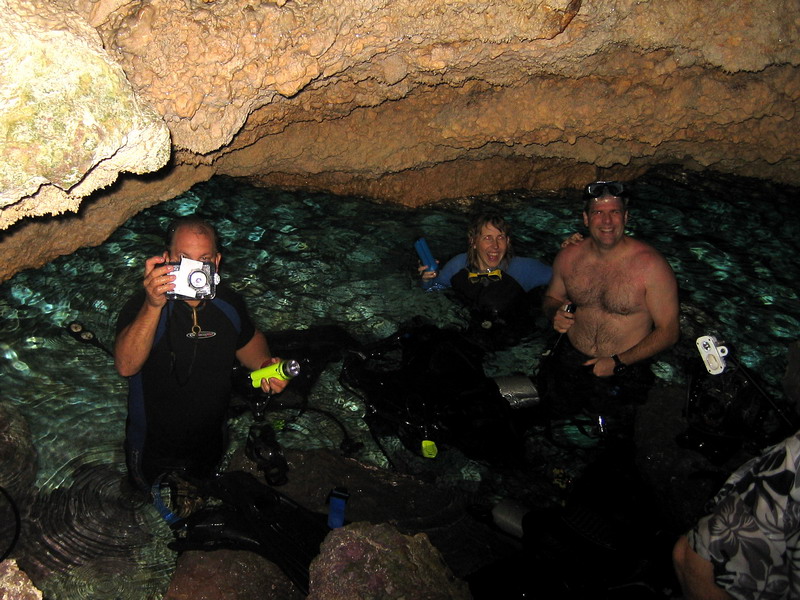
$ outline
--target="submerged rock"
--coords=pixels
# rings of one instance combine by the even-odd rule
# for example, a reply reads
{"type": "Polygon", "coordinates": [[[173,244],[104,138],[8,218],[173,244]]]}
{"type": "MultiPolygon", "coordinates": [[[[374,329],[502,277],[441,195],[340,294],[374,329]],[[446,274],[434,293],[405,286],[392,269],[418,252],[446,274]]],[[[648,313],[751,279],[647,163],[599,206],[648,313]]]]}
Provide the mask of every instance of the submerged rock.
{"type": "Polygon", "coordinates": [[[278,567],[260,555],[248,551],[220,549],[212,552],[188,552],[180,556],[167,593],[163,600],[301,600],[304,596],[278,567]]]}
{"type": "Polygon", "coordinates": [[[29,577],[22,571],[18,567],[15,559],[8,559],[0,563],[0,598],[4,600],[42,600],[43,596],[41,592],[33,584],[29,577]]]}
{"type": "Polygon", "coordinates": [[[332,531],[323,543],[320,555],[311,564],[311,591],[308,597],[312,600],[338,600],[344,598],[352,600],[381,598],[392,599],[415,598],[420,600],[449,599],[466,599],[471,597],[466,583],[456,579],[444,563],[440,554],[432,545],[425,534],[410,536],[402,534],[390,524],[373,524],[360,522],[332,531]]]}

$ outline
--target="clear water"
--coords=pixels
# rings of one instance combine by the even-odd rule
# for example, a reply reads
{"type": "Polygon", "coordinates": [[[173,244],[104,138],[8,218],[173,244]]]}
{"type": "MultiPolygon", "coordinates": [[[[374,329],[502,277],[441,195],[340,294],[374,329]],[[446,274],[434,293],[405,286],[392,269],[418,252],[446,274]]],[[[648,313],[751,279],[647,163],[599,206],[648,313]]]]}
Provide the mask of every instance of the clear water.
{"type": "MultiPolygon", "coordinates": [[[[37,515],[27,533],[26,553],[38,556],[31,570],[42,577],[36,581],[52,598],[152,598],[164,592],[175,557],[165,546],[171,535],[149,506],[127,505],[116,488],[125,464],[121,449],[125,417],[126,382],[117,375],[108,356],[92,346],[79,344],[63,332],[65,323],[78,319],[110,346],[117,314],[124,297],[139,286],[144,258],[161,252],[161,232],[174,216],[198,212],[218,225],[223,247],[222,277],[245,296],[255,321],[264,330],[302,329],[323,324],[339,325],[364,342],[387,337],[412,316],[421,314],[443,325],[464,325],[465,313],[444,294],[426,294],[419,291],[413,241],[424,234],[437,258],[444,260],[464,249],[467,217],[476,204],[499,205],[513,224],[516,253],[552,262],[561,239],[581,227],[579,197],[569,193],[540,196],[514,192],[412,210],[355,198],[259,189],[231,179],[216,179],[131,218],[100,247],[83,249],[35,271],[24,271],[0,286],[0,368],[3,400],[26,416],[39,454],[35,496],[25,500],[37,515]],[[105,540],[106,521],[117,522],[124,533],[105,540]]],[[[684,338],[676,349],[665,353],[654,367],[662,383],[682,383],[683,360],[692,354],[695,335],[711,334],[729,343],[739,360],[762,375],[775,395],[786,366],[787,347],[800,333],[800,304],[797,293],[800,218],[794,204],[797,190],[734,177],[688,174],[669,169],[638,179],[629,232],[661,249],[676,272],[682,294],[684,338]]],[[[311,404],[334,412],[364,448],[358,459],[383,466],[387,464],[361,419],[363,404],[338,385],[339,362],[328,367],[312,393],[311,404]]],[[[336,448],[342,436],[336,425],[321,415],[306,413],[282,433],[279,441],[288,448],[336,448]]],[[[487,357],[486,374],[530,373],[545,342],[544,333],[518,346],[487,357]]],[[[457,465],[443,464],[439,482],[470,486],[486,474],[480,465],[463,461],[457,465]]],[[[250,422],[247,414],[234,421],[235,442],[240,445],[250,422]]]]}

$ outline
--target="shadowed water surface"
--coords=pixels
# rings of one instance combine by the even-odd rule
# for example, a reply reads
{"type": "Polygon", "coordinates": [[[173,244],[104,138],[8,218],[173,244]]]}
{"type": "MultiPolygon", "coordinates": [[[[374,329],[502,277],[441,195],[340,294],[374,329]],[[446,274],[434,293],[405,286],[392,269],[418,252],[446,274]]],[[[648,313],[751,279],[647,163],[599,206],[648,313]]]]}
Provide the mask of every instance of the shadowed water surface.
{"type": "MultiPolygon", "coordinates": [[[[117,312],[126,297],[140,286],[144,259],[161,251],[161,233],[172,218],[196,212],[217,224],[222,241],[222,278],[246,298],[256,324],[265,331],[304,329],[318,325],[337,325],[364,343],[385,338],[413,315],[423,315],[441,325],[464,326],[467,315],[444,293],[425,294],[419,290],[413,241],[424,235],[440,262],[464,250],[467,219],[475,205],[497,205],[514,225],[515,253],[552,263],[561,239],[581,227],[579,196],[559,193],[544,198],[526,193],[508,193],[412,210],[359,199],[258,189],[234,180],[218,178],[131,218],[100,247],[83,249],[37,270],[23,272],[0,286],[0,365],[3,398],[27,418],[39,458],[33,491],[20,496],[29,519],[21,545],[36,583],[54,598],[156,598],[165,591],[175,556],[166,546],[171,534],[151,507],[132,500],[123,487],[124,459],[121,447],[124,431],[126,382],[116,374],[109,356],[92,346],[78,343],[64,333],[64,324],[78,319],[110,346],[117,312]]],[[[770,392],[780,398],[779,381],[786,367],[787,345],[798,337],[800,314],[797,292],[800,221],[793,203],[797,190],[734,177],[693,175],[667,169],[636,181],[629,232],[660,249],[674,269],[681,289],[685,323],[728,343],[741,362],[762,375],[770,392]]],[[[364,405],[337,382],[341,363],[333,363],[323,373],[311,396],[311,405],[331,411],[364,447],[357,459],[385,467],[388,462],[362,422],[364,405]]],[[[342,435],[336,423],[322,414],[309,412],[291,422],[278,438],[283,446],[304,449],[337,447],[342,435]]],[[[486,374],[531,373],[546,342],[546,331],[514,347],[487,356],[486,374]]],[[[486,468],[455,454],[443,458],[438,483],[471,488],[487,476],[486,468]]],[[[693,351],[694,338],[682,340],[678,350],[664,353],[654,367],[661,383],[683,384],[683,357],[693,351]]],[[[251,417],[245,415],[233,420],[234,444],[242,444],[251,417]]]]}

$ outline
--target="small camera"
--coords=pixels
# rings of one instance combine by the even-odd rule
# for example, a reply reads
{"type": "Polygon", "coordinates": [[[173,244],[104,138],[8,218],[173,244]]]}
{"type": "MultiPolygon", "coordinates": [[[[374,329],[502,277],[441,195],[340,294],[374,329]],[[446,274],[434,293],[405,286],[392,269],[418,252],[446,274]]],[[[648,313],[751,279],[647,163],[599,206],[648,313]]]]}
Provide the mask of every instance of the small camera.
{"type": "Polygon", "coordinates": [[[167,300],[190,300],[211,299],[215,297],[216,287],[220,280],[219,274],[216,273],[215,264],[210,262],[203,262],[182,258],[179,263],[166,263],[177,268],[171,272],[177,277],[174,282],[175,288],[166,294],[167,300]]]}
{"type": "Polygon", "coordinates": [[[723,372],[726,367],[726,363],[725,358],[728,354],[728,348],[720,344],[714,336],[701,336],[696,339],[696,345],[698,350],[709,373],[713,375],[717,375],[723,372]]]}

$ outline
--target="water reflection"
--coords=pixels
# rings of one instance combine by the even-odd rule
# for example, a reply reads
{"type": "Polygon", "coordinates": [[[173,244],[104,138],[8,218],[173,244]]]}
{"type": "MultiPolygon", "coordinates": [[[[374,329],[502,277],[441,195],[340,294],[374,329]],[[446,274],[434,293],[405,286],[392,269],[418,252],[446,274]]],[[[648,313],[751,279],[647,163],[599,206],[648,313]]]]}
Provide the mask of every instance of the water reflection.
{"type": "MultiPolygon", "coordinates": [[[[443,294],[422,294],[417,286],[413,240],[423,234],[441,261],[463,250],[468,211],[474,201],[500,205],[514,226],[516,253],[552,262],[562,238],[581,227],[579,199],[570,194],[541,198],[519,192],[413,210],[358,199],[268,191],[225,179],[214,179],[173,200],[142,212],[122,226],[105,244],[64,257],[39,270],[21,273],[0,287],[0,367],[3,399],[26,417],[39,455],[33,495],[27,508],[31,522],[25,553],[49,596],[56,598],[149,598],[163,591],[174,559],[165,546],[170,536],[152,510],[126,493],[121,448],[124,427],[126,386],[107,356],[93,347],[79,344],[63,333],[64,325],[75,318],[89,325],[107,345],[112,342],[116,313],[125,297],[139,286],[143,259],[161,251],[162,231],[173,217],[198,212],[219,224],[223,248],[222,276],[245,297],[256,322],[265,330],[304,329],[321,324],[339,325],[363,342],[389,336],[411,316],[422,314],[442,325],[463,326],[466,314],[443,294]]],[[[727,342],[743,363],[762,374],[774,392],[786,366],[786,345],[798,337],[800,314],[797,292],[800,219],[792,203],[797,191],[730,177],[707,178],[665,171],[635,181],[630,232],[662,250],[675,271],[682,291],[684,331],[714,335],[727,342]],[[754,209],[754,199],[769,195],[764,211],[754,209]]],[[[311,405],[335,412],[351,436],[365,445],[358,459],[385,467],[388,461],[362,421],[363,403],[340,387],[336,362],[325,371],[311,395],[311,405]]],[[[290,448],[338,448],[342,432],[326,416],[309,412],[299,417],[291,412],[275,416],[288,420],[279,442],[290,448]]],[[[487,356],[486,374],[531,373],[545,343],[544,333],[516,347],[487,356]]],[[[486,474],[485,468],[452,454],[435,464],[440,483],[473,489],[486,474]]],[[[662,355],[654,367],[661,382],[682,383],[684,358],[693,353],[694,338],[687,335],[677,350],[662,355]]],[[[234,439],[241,444],[249,424],[249,414],[233,420],[234,439]]],[[[400,442],[387,438],[380,441],[391,451],[400,442]]]]}

